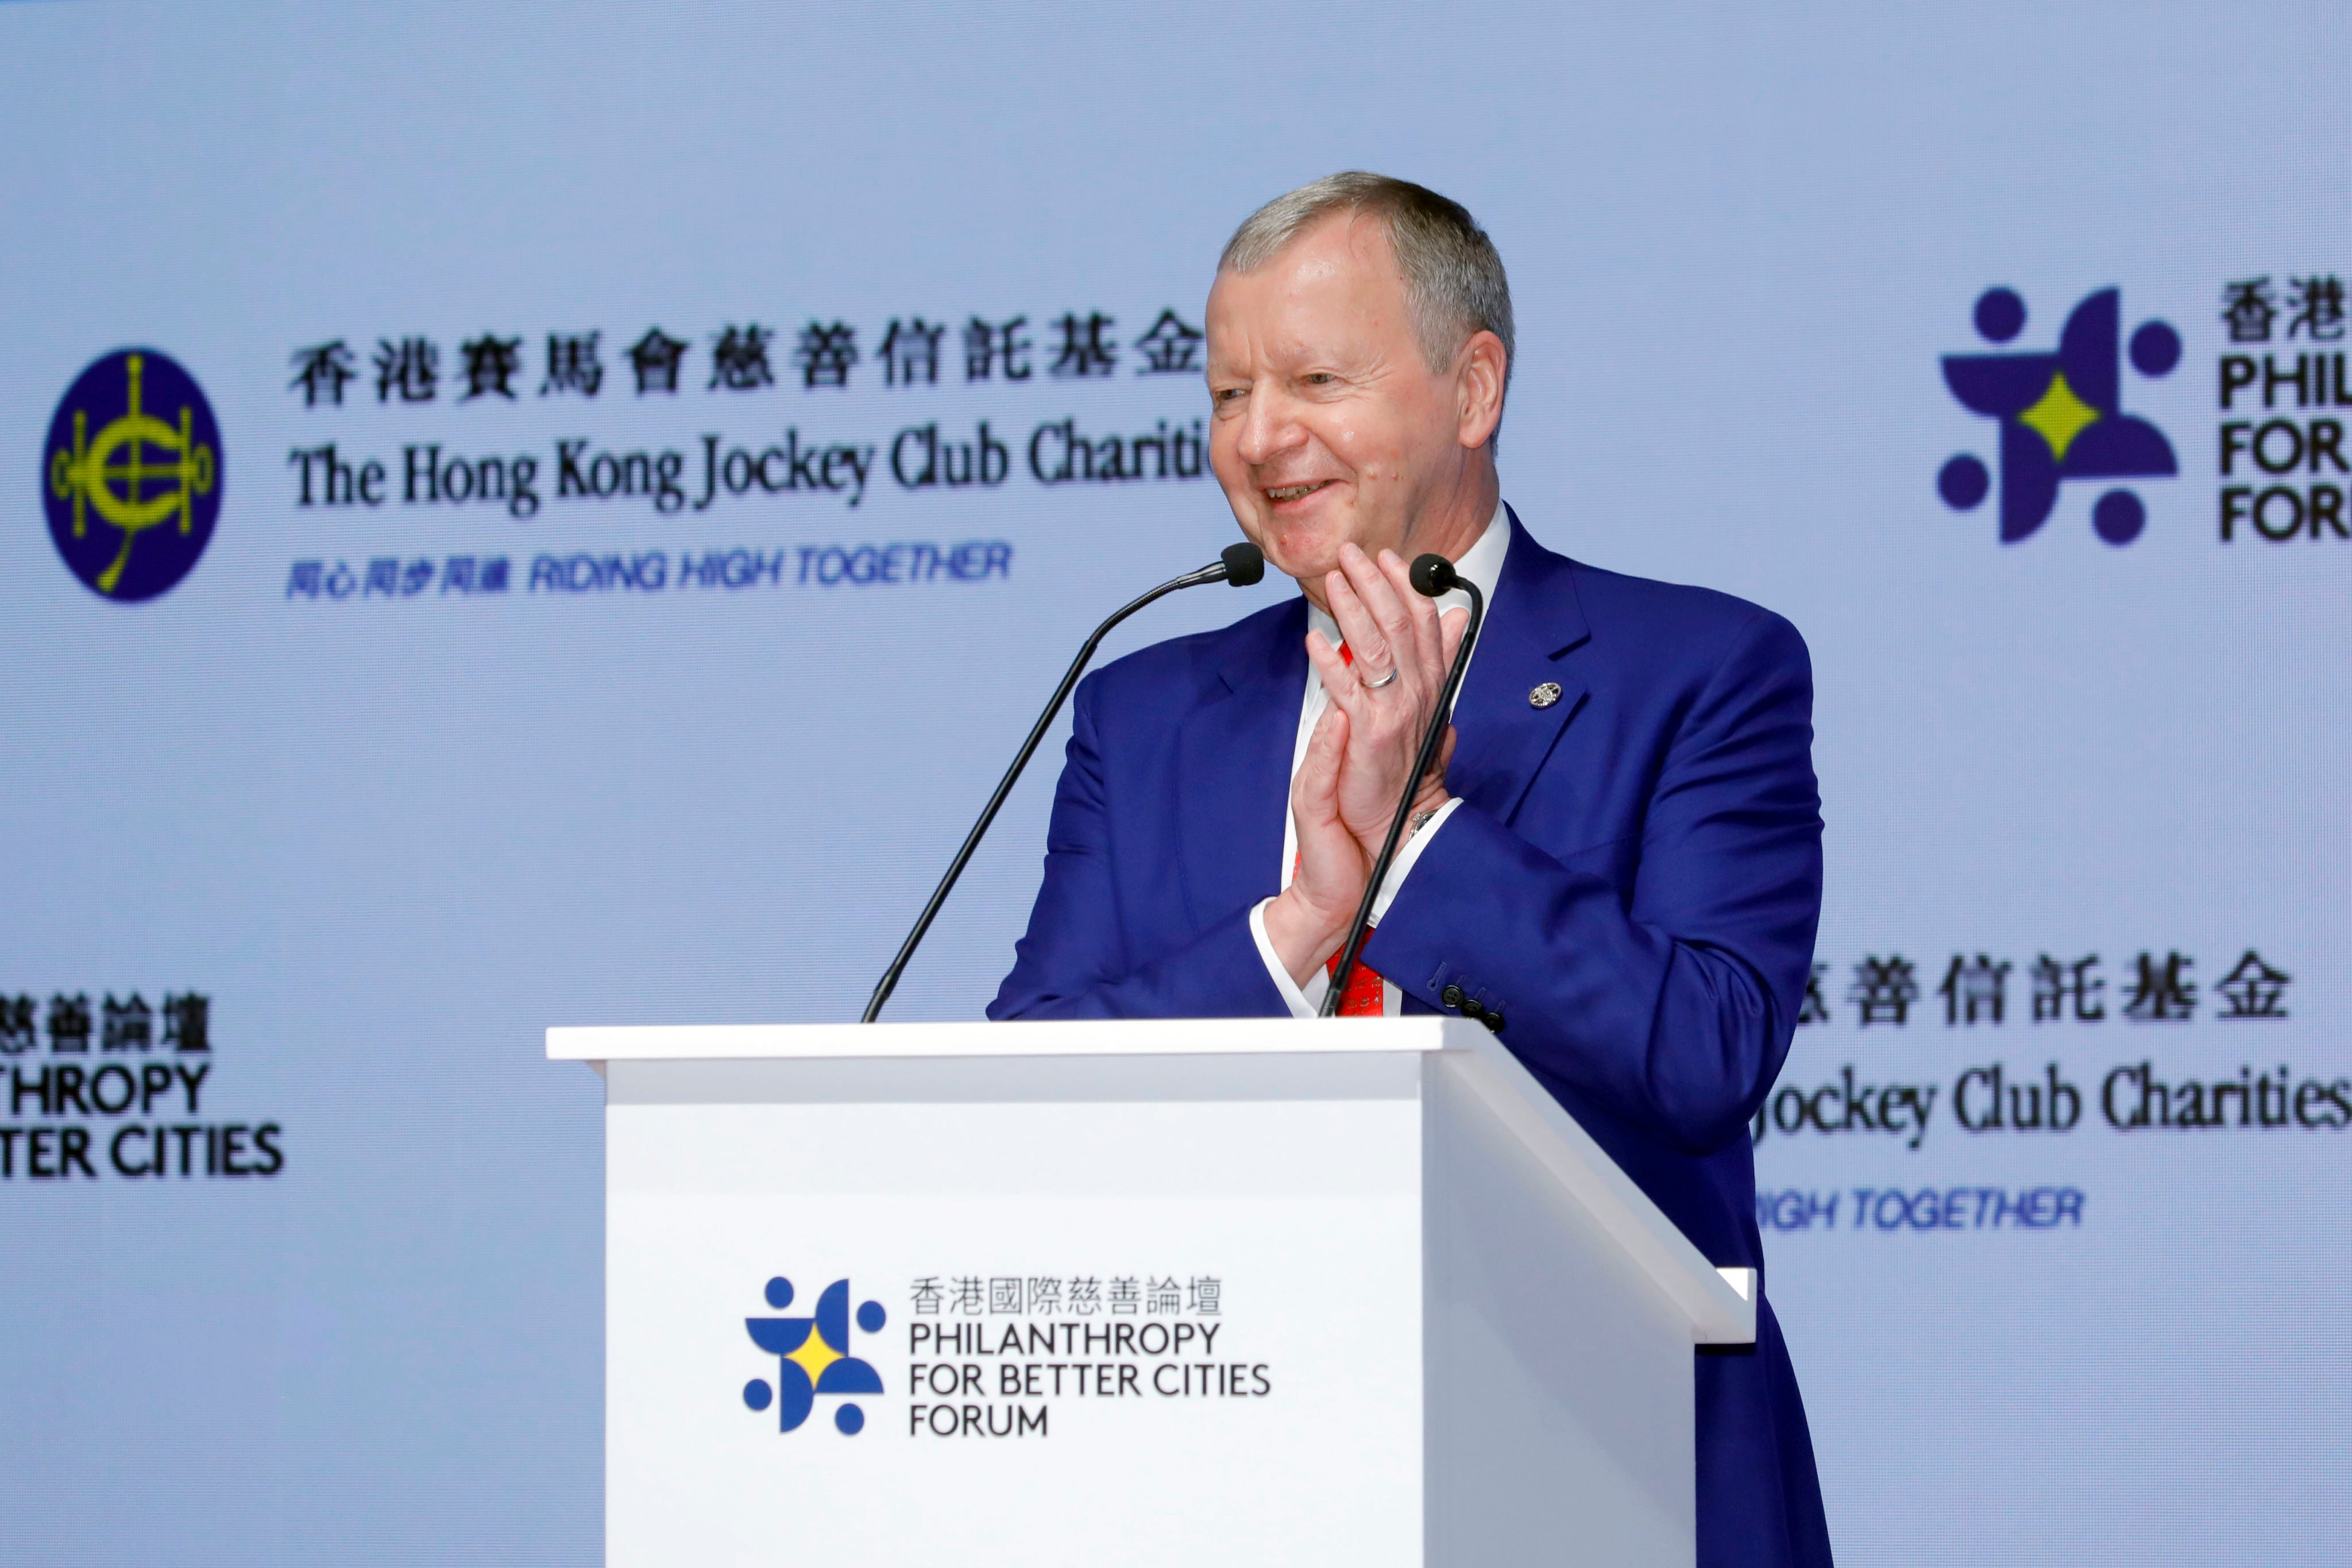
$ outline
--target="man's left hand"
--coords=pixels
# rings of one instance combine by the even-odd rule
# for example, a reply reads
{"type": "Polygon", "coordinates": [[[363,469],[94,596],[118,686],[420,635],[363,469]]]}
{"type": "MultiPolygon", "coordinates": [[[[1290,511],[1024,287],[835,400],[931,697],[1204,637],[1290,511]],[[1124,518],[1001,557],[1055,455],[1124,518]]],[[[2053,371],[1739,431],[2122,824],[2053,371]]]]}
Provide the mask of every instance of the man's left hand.
{"type": "MultiPolygon", "coordinates": [[[[1467,623],[1466,612],[1439,616],[1434,602],[1412,589],[1406,562],[1384,549],[1377,563],[1352,543],[1342,546],[1339,565],[1323,582],[1328,606],[1352,657],[1345,660],[1319,633],[1309,632],[1307,649],[1332,701],[1347,712],[1349,723],[1339,779],[1339,815],[1370,856],[1377,854],[1404,790],[1427,725],[1443,700],[1447,674],[1467,623]]],[[[1431,810],[1444,803],[1444,773],[1454,742],[1450,727],[1430,772],[1418,781],[1416,810],[1431,810]]]]}

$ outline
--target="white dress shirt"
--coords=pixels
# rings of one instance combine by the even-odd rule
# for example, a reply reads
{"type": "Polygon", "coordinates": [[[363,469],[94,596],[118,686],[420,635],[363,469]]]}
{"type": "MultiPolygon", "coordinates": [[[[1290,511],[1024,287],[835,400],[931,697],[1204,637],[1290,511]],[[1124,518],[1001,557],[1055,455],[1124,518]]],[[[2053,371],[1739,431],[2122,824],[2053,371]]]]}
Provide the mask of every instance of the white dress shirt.
{"type": "MultiPolygon", "coordinates": [[[[1330,981],[1319,967],[1303,988],[1295,983],[1275,951],[1265,930],[1265,912],[1271,898],[1253,908],[1249,922],[1262,962],[1296,1017],[1318,1016],[1330,981]]],[[[1489,615],[1511,535],[1506,510],[1499,500],[1495,512],[1478,540],[1454,563],[1458,575],[1478,585],[1489,615]]],[[[1459,805],[1459,798],[1449,800],[1423,828],[1401,845],[1373,907],[1373,923],[1381,919],[1420,858],[1459,805]]],[[[1330,700],[1317,670],[1309,661],[1290,775],[1294,781],[1317,723],[1330,700]]],[[[1279,886],[1289,887],[1297,859],[1297,835],[1295,813],[1287,811],[1279,886]]],[[[1336,647],[1343,640],[1334,617],[1309,601],[1309,624],[1336,647]]],[[[1470,595],[1456,587],[1436,600],[1440,616],[1454,609],[1469,610],[1470,595]]],[[[1402,994],[1393,983],[1383,983],[1383,1013],[1389,1016],[1399,1016],[1402,994]]]]}

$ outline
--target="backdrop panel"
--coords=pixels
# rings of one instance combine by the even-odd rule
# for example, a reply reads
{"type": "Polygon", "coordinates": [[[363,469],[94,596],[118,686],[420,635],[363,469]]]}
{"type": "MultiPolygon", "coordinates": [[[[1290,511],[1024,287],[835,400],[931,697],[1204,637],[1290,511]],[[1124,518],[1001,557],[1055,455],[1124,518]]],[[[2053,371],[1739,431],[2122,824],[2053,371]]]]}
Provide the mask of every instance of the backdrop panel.
{"type": "MultiPolygon", "coordinates": [[[[1491,226],[1515,280],[1520,348],[1502,458],[1506,496],[1545,542],[1599,565],[1727,588],[1790,616],[1812,646],[1830,881],[1814,1007],[1756,1126],[1769,1280],[1811,1405],[1835,1537],[1852,1563],[2331,1561],[2347,1523],[2347,844],[2346,170],[2342,5],[1603,8],[1029,9],[86,4],[0,8],[0,808],[8,896],[0,905],[0,1473],[9,1477],[8,1561],[591,1563],[601,1552],[602,1149],[595,1080],[541,1059],[547,1024],[850,1018],[1076,639],[1112,604],[1213,555],[1234,530],[1204,463],[1199,326],[1215,249],[1255,202],[1336,167],[1377,167],[1445,189],[1491,226]]],[[[971,1016],[1006,967],[1038,875],[1051,756],[1021,789],[899,994],[899,1016],[971,1016]]],[[[1270,604],[1285,585],[1185,595],[1129,625],[1114,653],[1270,604]]],[[[874,1284],[903,1322],[915,1281],[874,1284]]]]}

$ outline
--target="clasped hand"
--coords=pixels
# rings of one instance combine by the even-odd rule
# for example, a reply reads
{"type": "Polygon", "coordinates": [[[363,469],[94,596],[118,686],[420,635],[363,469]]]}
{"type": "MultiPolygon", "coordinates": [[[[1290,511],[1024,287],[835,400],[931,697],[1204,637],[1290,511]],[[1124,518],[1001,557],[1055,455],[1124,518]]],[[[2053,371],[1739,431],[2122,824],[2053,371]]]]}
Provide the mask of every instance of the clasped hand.
{"type": "MultiPolygon", "coordinates": [[[[1376,562],[1351,542],[1341,547],[1339,566],[1323,580],[1327,604],[1347,646],[1347,658],[1318,631],[1308,633],[1306,648],[1328,696],[1294,781],[1291,799],[1299,858],[1291,884],[1266,911],[1266,933],[1286,968],[1301,985],[1344,942],[1431,719],[1443,700],[1447,675],[1467,623],[1466,612],[1440,616],[1433,602],[1412,588],[1406,562],[1385,549],[1376,562]]],[[[1450,723],[1430,768],[1419,780],[1414,812],[1433,811],[1447,800],[1443,779],[1456,741],[1450,723]]]]}

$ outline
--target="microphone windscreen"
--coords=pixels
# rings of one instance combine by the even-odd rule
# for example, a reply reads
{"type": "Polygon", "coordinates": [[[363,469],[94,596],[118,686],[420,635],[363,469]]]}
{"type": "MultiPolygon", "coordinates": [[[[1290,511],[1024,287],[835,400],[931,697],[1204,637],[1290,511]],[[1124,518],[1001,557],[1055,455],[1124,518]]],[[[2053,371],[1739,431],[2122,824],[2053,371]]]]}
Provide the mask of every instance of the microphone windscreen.
{"type": "Polygon", "coordinates": [[[1265,561],[1262,550],[1254,543],[1244,542],[1226,547],[1221,553],[1226,570],[1227,579],[1234,586],[1255,585],[1264,578],[1265,561]]]}
{"type": "Polygon", "coordinates": [[[1410,571],[1410,579],[1415,589],[1425,597],[1437,597],[1455,586],[1458,580],[1454,563],[1443,556],[1433,552],[1422,555],[1413,562],[1410,571]]]}

